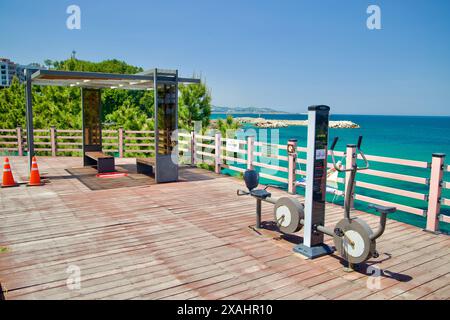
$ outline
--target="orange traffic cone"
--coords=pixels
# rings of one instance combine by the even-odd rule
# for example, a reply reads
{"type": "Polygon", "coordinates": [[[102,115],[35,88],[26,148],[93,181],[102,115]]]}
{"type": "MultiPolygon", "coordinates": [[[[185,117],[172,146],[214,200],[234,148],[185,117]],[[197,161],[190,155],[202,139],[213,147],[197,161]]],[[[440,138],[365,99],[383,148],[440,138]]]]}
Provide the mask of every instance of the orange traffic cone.
{"type": "Polygon", "coordinates": [[[32,160],[32,166],[30,174],[30,180],[28,184],[28,186],[40,186],[44,184],[41,181],[37,163],[36,157],[33,157],[32,160]]]}
{"type": "Polygon", "coordinates": [[[7,157],[4,160],[4,165],[2,182],[1,187],[14,187],[18,185],[14,180],[10,165],[9,160],[7,157]]]}

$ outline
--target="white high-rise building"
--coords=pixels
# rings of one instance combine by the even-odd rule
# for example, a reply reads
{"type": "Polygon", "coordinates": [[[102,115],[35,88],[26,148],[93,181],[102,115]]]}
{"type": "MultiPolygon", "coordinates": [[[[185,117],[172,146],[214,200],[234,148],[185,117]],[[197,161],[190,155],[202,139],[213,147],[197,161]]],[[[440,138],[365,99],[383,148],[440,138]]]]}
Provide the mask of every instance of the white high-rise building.
{"type": "Polygon", "coordinates": [[[12,80],[14,76],[17,76],[17,69],[18,65],[11,61],[11,60],[3,58],[0,58],[0,87],[9,87],[11,84],[12,80]]]}

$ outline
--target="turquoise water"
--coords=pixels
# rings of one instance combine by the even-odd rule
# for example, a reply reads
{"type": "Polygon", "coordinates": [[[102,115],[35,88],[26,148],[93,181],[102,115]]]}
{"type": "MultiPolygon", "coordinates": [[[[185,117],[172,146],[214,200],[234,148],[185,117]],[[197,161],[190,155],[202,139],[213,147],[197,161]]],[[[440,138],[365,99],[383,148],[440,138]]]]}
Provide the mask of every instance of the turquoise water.
{"type": "MultiPolygon", "coordinates": [[[[331,120],[350,120],[360,125],[361,129],[330,129],[330,140],[336,136],[340,138],[336,150],[344,151],[346,144],[355,143],[359,135],[364,136],[362,148],[366,154],[415,160],[430,162],[433,153],[444,153],[448,155],[446,164],[450,164],[450,117],[400,116],[335,115],[331,115],[331,120]]],[[[359,174],[357,180],[428,194],[428,186],[359,174]]],[[[361,188],[356,188],[357,193],[376,198],[419,208],[427,209],[427,202],[361,188]]],[[[429,177],[429,170],[381,163],[371,161],[371,169],[381,170],[422,177],[429,177]]],[[[279,129],[279,144],[286,144],[288,139],[294,138],[298,139],[299,146],[306,147],[307,135],[307,127],[299,126],[292,126],[279,129]]],[[[391,218],[421,227],[425,227],[425,218],[408,213],[398,212],[391,218]]],[[[268,119],[306,120],[308,115],[296,114],[276,115],[270,114],[263,114],[259,116],[268,119]]],[[[366,203],[356,202],[356,208],[368,211],[366,203]]],[[[441,230],[448,233],[450,229],[449,224],[441,223],[441,230]]],[[[450,199],[450,190],[444,188],[442,197],[450,199]]],[[[443,214],[450,215],[450,207],[443,206],[441,210],[443,214]]],[[[233,117],[256,117],[259,115],[247,114],[238,114],[233,117]]],[[[225,114],[213,114],[212,118],[226,118],[225,114]]],[[[450,181],[450,173],[446,171],[444,181],[450,181]]],[[[336,203],[342,203],[342,199],[334,199],[336,203]]],[[[267,135],[270,141],[271,134],[269,129],[267,135]]],[[[282,173],[277,173],[278,176],[286,176],[282,173]]],[[[307,157],[304,153],[299,157],[307,157]]],[[[301,166],[301,170],[305,170],[305,166],[301,166]]],[[[300,188],[299,193],[304,193],[300,188]]],[[[247,129],[252,127],[246,125],[247,129]]],[[[282,161],[280,165],[285,165],[282,161]]],[[[330,197],[330,201],[334,198],[330,197]]]]}

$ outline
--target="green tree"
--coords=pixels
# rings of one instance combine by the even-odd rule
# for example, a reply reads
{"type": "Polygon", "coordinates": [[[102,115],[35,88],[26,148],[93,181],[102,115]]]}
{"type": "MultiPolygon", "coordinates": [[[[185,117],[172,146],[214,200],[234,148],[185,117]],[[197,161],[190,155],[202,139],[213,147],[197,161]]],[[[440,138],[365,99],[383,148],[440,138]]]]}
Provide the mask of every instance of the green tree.
{"type": "Polygon", "coordinates": [[[128,65],[126,62],[115,59],[111,60],[107,60],[97,63],[88,61],[80,60],[72,57],[68,59],[63,61],[56,61],[46,60],[45,63],[46,65],[51,66],[58,70],[74,71],[97,72],[113,73],[126,74],[133,74],[138,73],[143,71],[143,69],[139,67],[128,65]]]}
{"type": "MultiPolygon", "coordinates": [[[[53,125],[61,129],[73,128],[81,130],[81,97],[79,88],[59,87],[49,86],[45,87],[33,86],[33,95],[34,125],[36,129],[43,129],[53,125]]],[[[153,92],[104,89],[102,93],[102,120],[106,119],[106,115],[112,113],[125,105],[136,107],[132,109],[139,114],[131,119],[152,118],[153,114],[153,92]]],[[[18,126],[25,126],[25,93],[24,86],[15,79],[10,87],[0,90],[0,119],[1,127],[14,128],[18,126]]],[[[119,73],[136,73],[141,72],[142,68],[129,65],[122,61],[116,60],[108,60],[96,63],[72,58],[62,61],[45,60],[45,65],[51,68],[59,70],[119,73]]]]}
{"type": "Polygon", "coordinates": [[[235,121],[231,115],[228,115],[226,119],[225,120],[221,119],[219,119],[217,120],[215,125],[216,129],[220,131],[222,136],[226,138],[226,134],[227,130],[237,130],[242,126],[238,123],[240,122],[235,121]]]}
{"type": "Polygon", "coordinates": [[[106,115],[111,113],[115,110],[121,106],[127,101],[134,106],[138,106],[143,95],[143,91],[133,91],[113,89],[102,89],[102,119],[105,119],[106,115]]]}
{"type": "Polygon", "coordinates": [[[145,91],[143,95],[141,97],[139,101],[139,106],[142,112],[143,112],[148,116],[146,117],[153,118],[154,116],[154,91],[145,91]]]}
{"type": "Polygon", "coordinates": [[[153,124],[153,120],[147,117],[145,113],[142,112],[138,106],[134,106],[128,99],[124,104],[114,111],[106,116],[106,121],[112,123],[115,128],[122,127],[126,130],[153,130],[154,126],[153,124]]]}
{"type": "Polygon", "coordinates": [[[7,88],[0,89],[0,123],[2,128],[12,129],[18,126],[25,127],[25,93],[24,86],[20,84],[18,79],[14,76],[11,86],[7,88]]]}
{"type": "MultiPolygon", "coordinates": [[[[82,124],[81,113],[81,88],[42,86],[33,86],[33,95],[34,125],[36,129],[44,129],[54,126],[60,129],[81,129],[82,124]]],[[[154,106],[154,91],[143,91],[102,89],[102,120],[114,123],[127,129],[144,130],[148,128],[153,128],[154,106]]],[[[211,110],[211,96],[204,84],[180,86],[179,111],[180,128],[192,130],[194,121],[201,121],[204,128],[209,125],[211,110]]],[[[25,127],[26,123],[25,116],[25,86],[14,79],[10,88],[0,89],[0,127],[6,128],[25,127]]],[[[133,74],[143,71],[140,67],[133,66],[116,59],[97,62],[84,61],[72,57],[63,61],[44,60],[45,65],[52,69],[74,71],[122,73],[133,74]]]]}
{"type": "Polygon", "coordinates": [[[179,89],[180,94],[179,99],[179,119],[180,127],[190,131],[194,129],[194,121],[201,121],[203,128],[209,127],[211,111],[211,96],[205,84],[201,83],[202,84],[180,85],[179,89]]]}
{"type": "Polygon", "coordinates": [[[43,87],[33,87],[33,115],[35,128],[42,129],[54,126],[60,129],[81,129],[82,125],[81,112],[81,92],[79,88],[71,88],[52,86],[47,86],[43,87]]]}

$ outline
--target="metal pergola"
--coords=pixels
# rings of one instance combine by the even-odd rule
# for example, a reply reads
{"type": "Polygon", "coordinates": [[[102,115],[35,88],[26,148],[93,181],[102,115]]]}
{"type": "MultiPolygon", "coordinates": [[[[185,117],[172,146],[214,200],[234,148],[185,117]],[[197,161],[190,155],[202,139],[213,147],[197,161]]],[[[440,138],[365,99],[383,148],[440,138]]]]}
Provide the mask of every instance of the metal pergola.
{"type": "MultiPolygon", "coordinates": [[[[29,166],[31,169],[32,158],[35,154],[34,149],[34,138],[32,92],[32,85],[49,86],[58,86],[75,87],[88,91],[106,89],[143,90],[155,90],[154,101],[155,141],[156,170],[155,175],[158,183],[158,172],[160,172],[161,182],[174,181],[174,175],[166,174],[172,171],[176,171],[176,178],[178,178],[178,166],[176,163],[176,168],[169,164],[173,162],[169,155],[161,149],[160,138],[160,133],[167,135],[168,131],[172,131],[175,135],[178,128],[178,83],[200,83],[200,79],[192,78],[182,78],[178,76],[178,70],[155,69],[135,74],[118,74],[91,72],[85,72],[50,70],[38,70],[34,72],[30,69],[26,69],[26,117],[29,166]],[[167,121],[171,121],[174,123],[169,125],[167,121]],[[161,170],[157,169],[161,166],[161,170]]],[[[177,144],[178,138],[176,137],[169,142],[177,144]]],[[[83,127],[83,148],[85,139],[85,131],[83,127]]],[[[101,120],[99,120],[98,126],[101,135],[101,120]]]]}

